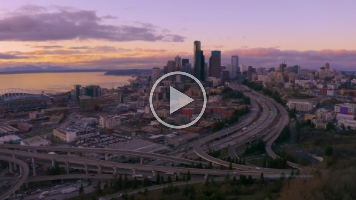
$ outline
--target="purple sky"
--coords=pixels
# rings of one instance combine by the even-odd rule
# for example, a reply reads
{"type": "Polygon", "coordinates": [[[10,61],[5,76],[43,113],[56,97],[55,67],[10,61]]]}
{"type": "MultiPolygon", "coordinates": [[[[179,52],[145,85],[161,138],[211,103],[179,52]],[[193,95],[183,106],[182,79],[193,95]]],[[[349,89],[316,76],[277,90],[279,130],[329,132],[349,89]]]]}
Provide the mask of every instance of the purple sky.
{"type": "Polygon", "coordinates": [[[24,65],[58,65],[76,68],[82,67],[89,68],[161,67],[165,65],[168,59],[172,59],[178,54],[182,57],[192,58],[193,40],[200,40],[207,59],[210,55],[210,51],[217,49],[222,51],[223,57],[223,65],[228,63],[231,55],[236,54],[240,55],[240,64],[249,65],[256,67],[275,67],[285,59],[288,66],[297,64],[304,68],[317,69],[327,61],[335,69],[356,69],[356,27],[353,23],[356,19],[356,1],[278,1],[274,0],[266,1],[241,1],[235,0],[225,1],[195,0],[167,1],[163,0],[147,1],[90,1],[86,0],[66,1],[47,1],[43,0],[33,1],[10,1],[0,0],[0,68],[24,65]]]}

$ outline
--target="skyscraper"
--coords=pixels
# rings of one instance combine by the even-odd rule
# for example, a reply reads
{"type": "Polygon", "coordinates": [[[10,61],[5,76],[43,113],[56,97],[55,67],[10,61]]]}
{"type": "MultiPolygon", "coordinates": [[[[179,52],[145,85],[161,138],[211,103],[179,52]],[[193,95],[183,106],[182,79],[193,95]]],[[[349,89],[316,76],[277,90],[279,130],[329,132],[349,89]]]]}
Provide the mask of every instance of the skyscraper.
{"type": "Polygon", "coordinates": [[[155,68],[152,68],[152,82],[155,83],[162,75],[161,69],[157,67],[153,67],[155,68]]]}
{"type": "Polygon", "coordinates": [[[179,57],[178,54],[175,58],[176,66],[176,70],[179,71],[180,71],[182,66],[181,57],[179,57]]]}
{"type": "Polygon", "coordinates": [[[183,68],[188,62],[189,64],[189,59],[182,59],[182,64],[183,68]]]}
{"type": "Polygon", "coordinates": [[[232,56],[231,58],[232,72],[235,74],[231,75],[235,78],[238,73],[240,73],[240,71],[239,67],[238,62],[239,57],[236,55],[232,56]]]}
{"type": "MultiPolygon", "coordinates": [[[[176,69],[175,71],[182,71],[182,66],[181,57],[179,57],[178,55],[175,57],[176,69]]],[[[181,82],[181,75],[176,75],[176,80],[177,82],[181,82]]]]}
{"type": "Polygon", "coordinates": [[[211,54],[211,56],[209,60],[209,76],[211,77],[220,78],[221,76],[221,51],[212,51],[211,54]]]}
{"type": "Polygon", "coordinates": [[[201,81],[205,81],[205,74],[204,70],[205,66],[205,59],[203,53],[203,52],[201,49],[201,45],[200,41],[195,41],[194,44],[194,76],[201,81]]]}

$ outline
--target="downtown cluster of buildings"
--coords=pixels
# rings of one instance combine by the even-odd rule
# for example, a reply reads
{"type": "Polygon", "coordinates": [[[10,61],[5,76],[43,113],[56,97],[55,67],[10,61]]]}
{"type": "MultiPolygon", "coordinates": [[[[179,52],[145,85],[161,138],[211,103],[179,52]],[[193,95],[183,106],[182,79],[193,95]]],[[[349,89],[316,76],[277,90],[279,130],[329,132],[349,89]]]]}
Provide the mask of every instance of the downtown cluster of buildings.
{"type": "MultiPolygon", "coordinates": [[[[189,59],[185,59],[178,56],[175,57],[174,60],[169,60],[166,66],[163,67],[163,70],[157,67],[152,69],[152,84],[159,78],[164,74],[177,71],[185,72],[193,75],[204,84],[209,87],[213,86],[214,87],[226,82],[231,79],[236,79],[240,72],[239,63],[239,56],[235,55],[231,57],[231,63],[224,66],[221,63],[221,51],[216,50],[211,52],[211,55],[209,59],[206,59],[203,51],[201,47],[201,41],[195,41],[193,53],[194,57],[193,59],[193,63],[190,63],[189,59]]],[[[177,82],[185,82],[190,79],[188,79],[185,77],[178,75],[169,79],[177,82]]]]}

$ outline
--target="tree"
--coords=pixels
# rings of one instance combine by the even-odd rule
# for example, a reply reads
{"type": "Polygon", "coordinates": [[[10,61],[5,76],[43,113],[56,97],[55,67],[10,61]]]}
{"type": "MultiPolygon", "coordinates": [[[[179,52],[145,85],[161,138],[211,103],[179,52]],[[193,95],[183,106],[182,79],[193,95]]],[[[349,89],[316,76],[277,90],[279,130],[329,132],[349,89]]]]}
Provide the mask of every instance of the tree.
{"type": "Polygon", "coordinates": [[[123,185],[123,188],[127,187],[128,183],[128,178],[126,173],[125,173],[123,185]]]}
{"type": "Polygon", "coordinates": [[[172,180],[170,174],[167,179],[167,183],[172,183],[172,180]]]}
{"type": "Polygon", "coordinates": [[[96,186],[95,191],[96,194],[99,195],[101,194],[101,183],[100,179],[99,179],[96,186]]]}
{"type": "Polygon", "coordinates": [[[138,185],[137,179],[135,176],[133,181],[132,188],[135,189],[139,186],[138,185]]]}
{"type": "Polygon", "coordinates": [[[79,195],[83,195],[84,193],[84,189],[82,183],[79,189],[79,195]]]}
{"type": "Polygon", "coordinates": [[[175,181],[179,181],[179,178],[177,174],[175,177],[175,181]]]}
{"type": "Polygon", "coordinates": [[[228,172],[224,179],[226,185],[229,185],[231,180],[230,181],[230,176],[228,172]]]}
{"type": "Polygon", "coordinates": [[[117,189],[123,189],[122,177],[120,173],[118,180],[117,181],[117,189]]]}
{"type": "Polygon", "coordinates": [[[334,153],[333,152],[332,146],[328,145],[325,150],[325,155],[330,156],[334,153]]]}
{"type": "Polygon", "coordinates": [[[262,172],[260,175],[260,184],[264,184],[264,174],[262,172]]]}
{"type": "Polygon", "coordinates": [[[212,162],[209,162],[209,164],[207,168],[208,169],[213,169],[212,162]]]}
{"type": "Polygon", "coordinates": [[[156,179],[156,184],[160,184],[160,174],[157,174],[156,179]]]}
{"type": "Polygon", "coordinates": [[[335,127],[334,126],[332,123],[328,122],[326,126],[326,131],[334,130],[335,127]]]}
{"type": "Polygon", "coordinates": [[[232,164],[230,160],[229,166],[229,170],[232,170],[232,164]]]}
{"type": "Polygon", "coordinates": [[[108,187],[108,181],[106,181],[104,185],[104,189],[107,189],[108,187]]]}
{"type": "Polygon", "coordinates": [[[190,181],[191,179],[191,175],[189,170],[188,169],[187,177],[187,181],[190,181]]]}

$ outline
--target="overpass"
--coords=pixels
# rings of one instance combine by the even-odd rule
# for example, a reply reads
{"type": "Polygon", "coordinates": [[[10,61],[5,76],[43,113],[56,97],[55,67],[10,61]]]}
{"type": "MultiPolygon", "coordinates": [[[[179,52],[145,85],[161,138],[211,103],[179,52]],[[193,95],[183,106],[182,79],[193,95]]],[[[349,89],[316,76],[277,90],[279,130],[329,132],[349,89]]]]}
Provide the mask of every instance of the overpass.
{"type": "Polygon", "coordinates": [[[68,147],[50,146],[46,147],[46,146],[43,147],[33,146],[17,145],[11,144],[3,144],[5,145],[0,145],[0,148],[15,149],[28,150],[26,151],[32,150],[36,152],[37,151],[53,152],[54,151],[60,152],[75,153],[92,153],[105,154],[106,156],[111,154],[116,155],[128,155],[141,158],[141,165],[143,160],[142,158],[149,158],[160,159],[174,162],[186,164],[190,164],[192,163],[197,164],[201,163],[204,165],[208,165],[208,163],[181,158],[173,156],[169,156],[161,154],[150,153],[137,151],[127,150],[116,149],[104,148],[78,148],[68,147]]]}
{"type": "Polygon", "coordinates": [[[20,175],[15,184],[7,190],[4,193],[0,194],[0,199],[4,199],[8,196],[15,193],[16,190],[22,186],[28,176],[29,173],[29,169],[26,163],[22,161],[17,159],[4,156],[0,156],[0,160],[7,161],[19,165],[20,173],[20,175]]]}

